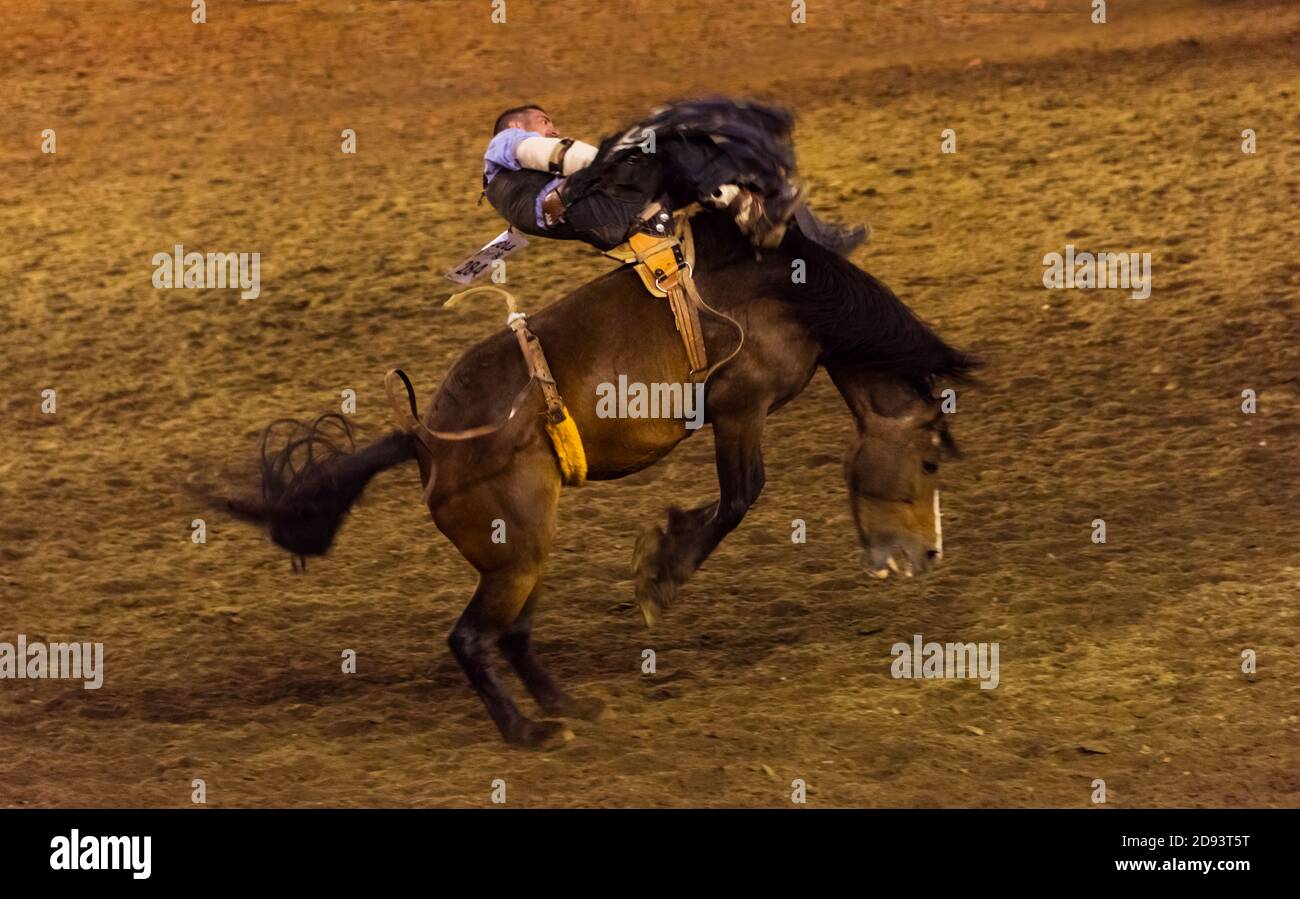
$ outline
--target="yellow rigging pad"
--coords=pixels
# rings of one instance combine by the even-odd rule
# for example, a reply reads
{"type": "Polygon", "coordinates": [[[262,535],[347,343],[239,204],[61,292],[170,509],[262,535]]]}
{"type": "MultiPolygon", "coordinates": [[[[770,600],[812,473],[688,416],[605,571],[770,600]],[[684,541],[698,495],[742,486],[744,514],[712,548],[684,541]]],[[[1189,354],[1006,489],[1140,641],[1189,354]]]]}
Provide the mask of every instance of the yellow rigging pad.
{"type": "MultiPolygon", "coordinates": [[[[683,267],[693,269],[695,261],[693,238],[689,218],[699,208],[695,204],[672,215],[672,233],[654,234],[639,230],[630,236],[627,242],[604,254],[623,263],[633,265],[648,291],[656,297],[667,297],[669,292],[661,285],[683,267]]],[[[652,213],[649,221],[655,221],[662,213],[652,213]]]]}
{"type": "Polygon", "coordinates": [[[699,381],[708,375],[708,359],[699,317],[700,297],[693,280],[695,253],[689,218],[699,207],[694,204],[671,215],[671,234],[667,226],[670,217],[655,204],[643,216],[643,227],[631,235],[626,243],[606,252],[608,256],[626,264],[632,265],[646,288],[653,296],[667,298],[686,351],[693,381],[699,381]]]}

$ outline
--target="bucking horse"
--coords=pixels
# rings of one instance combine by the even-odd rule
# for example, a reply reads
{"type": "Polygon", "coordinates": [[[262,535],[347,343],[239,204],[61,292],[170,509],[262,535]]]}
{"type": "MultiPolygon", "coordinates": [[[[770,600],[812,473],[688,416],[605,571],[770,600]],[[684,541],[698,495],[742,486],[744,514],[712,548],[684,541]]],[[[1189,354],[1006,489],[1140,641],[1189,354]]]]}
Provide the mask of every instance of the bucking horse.
{"type": "Polygon", "coordinates": [[[236,515],[268,526],[272,541],[301,560],[328,552],[346,515],[375,474],[413,460],[418,464],[424,500],[437,526],[479,573],[477,588],[447,639],[451,650],[506,741],[519,746],[552,747],[572,737],[562,718],[598,719],[603,702],[571,696],[547,670],[530,639],[566,476],[545,388],[560,397],[579,438],[587,480],[617,480],[656,464],[698,430],[678,417],[615,417],[598,410],[602,384],[703,384],[703,419],[713,430],[719,498],[694,508],[669,508],[665,522],[646,529],[636,541],[632,564],[637,601],[648,624],[654,623],[725,536],[739,525],[764,488],[763,438],[766,419],[802,393],[820,367],[825,368],[853,417],[857,432],[844,457],[844,472],[864,566],[875,577],[922,575],[943,558],[938,469],[958,451],[937,394],[938,384],[970,381],[979,360],[945,342],[880,281],[792,225],[777,247],[759,252],[726,213],[703,209],[690,220],[694,246],[693,280],[703,304],[699,324],[714,365],[703,379],[692,369],[669,304],[649,293],[631,264],[617,268],[526,317],[528,329],[543,348],[550,368],[542,379],[523,353],[517,329],[504,328],[466,351],[451,368],[422,416],[407,377],[406,425],[357,450],[346,423],[336,414],[308,423],[273,423],[263,438],[261,497],[229,504],[236,515]],[[532,720],[521,712],[493,668],[493,648],[511,665],[548,720],[532,720]]]}

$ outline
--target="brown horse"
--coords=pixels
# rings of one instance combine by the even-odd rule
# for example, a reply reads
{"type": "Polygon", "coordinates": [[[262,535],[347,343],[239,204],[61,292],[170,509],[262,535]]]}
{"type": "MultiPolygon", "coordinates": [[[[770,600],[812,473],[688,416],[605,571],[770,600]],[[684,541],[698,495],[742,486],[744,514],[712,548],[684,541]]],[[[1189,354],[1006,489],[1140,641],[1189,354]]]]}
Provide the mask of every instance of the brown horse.
{"type": "MultiPolygon", "coordinates": [[[[762,440],[766,417],[799,395],[822,364],[857,420],[857,436],[846,456],[845,471],[865,565],[877,577],[925,573],[941,556],[937,477],[940,456],[957,452],[932,387],[938,378],[966,380],[978,361],[946,344],[880,282],[792,228],[779,248],[760,257],[727,217],[713,212],[695,216],[696,284],[713,311],[702,315],[711,362],[733,357],[706,381],[704,419],[713,426],[720,498],[696,509],[669,509],[666,526],[649,528],[637,541],[634,562],[638,601],[650,624],[758,498],[764,483],[762,440]]],[[[562,474],[544,423],[544,404],[512,333],[503,329],[467,351],[446,375],[423,422],[428,432],[486,431],[473,439],[419,439],[400,430],[358,451],[347,452],[327,438],[320,419],[274,451],[264,440],[263,500],[237,509],[244,517],[267,523],[275,543],[300,556],[325,553],[349,508],[375,473],[416,458],[433,519],[479,573],[478,587],[448,639],[452,651],[507,742],[548,747],[572,736],[560,721],[532,721],[521,713],[497,678],[488,653],[495,644],[548,716],[596,718],[602,703],[570,697],[548,673],[529,641],[545,563],[554,537],[562,474]]],[[[581,287],[527,319],[547,354],[557,385],[582,438],[591,480],[617,479],[653,465],[694,432],[680,417],[609,418],[597,402],[620,377],[639,384],[686,384],[689,365],[666,301],[650,297],[631,268],[624,266],[581,287]]]]}

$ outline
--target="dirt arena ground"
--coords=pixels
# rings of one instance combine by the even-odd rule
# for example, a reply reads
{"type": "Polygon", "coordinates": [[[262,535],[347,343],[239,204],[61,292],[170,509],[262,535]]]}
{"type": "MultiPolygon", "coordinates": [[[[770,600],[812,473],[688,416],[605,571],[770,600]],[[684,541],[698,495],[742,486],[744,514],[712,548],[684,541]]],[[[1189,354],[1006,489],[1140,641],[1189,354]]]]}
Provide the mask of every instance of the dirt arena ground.
{"type": "MultiPolygon", "coordinates": [[[[499,777],[513,806],[790,806],[791,780],[806,780],[809,806],[1089,806],[1098,777],[1112,806],[1294,806],[1300,803],[1297,505],[1300,98],[1300,7],[1287,3],[1111,2],[1106,25],[1090,24],[1086,2],[818,2],[796,26],[786,2],[509,2],[507,24],[491,24],[489,2],[209,2],[207,24],[192,25],[187,3],[0,1],[0,384],[0,639],[102,641],[106,681],[96,692],[71,681],[0,680],[0,806],[190,806],[192,779],[205,780],[209,806],[485,806],[499,777]],[[852,421],[826,376],[768,423],[766,492],[653,632],[634,609],[629,567],[634,537],[671,502],[698,503],[716,492],[708,432],[635,478],[566,491],[536,634],[543,654],[574,693],[604,697],[611,713],[556,753],[507,749],[447,650],[444,638],[473,590],[474,573],[427,518],[413,465],[378,478],[331,554],[300,577],[262,534],[195,506],[186,484],[246,469],[267,421],[329,412],[353,388],[362,438],[390,428],[382,372],[401,364],[427,398],[459,352],[500,325],[495,303],[443,311],[443,271],[502,228],[489,207],[475,205],[485,134],[499,109],[523,100],[545,104],[567,132],[595,139],[672,96],[744,94],[795,108],[800,164],[826,214],[873,223],[872,242],[853,255],[950,339],[987,357],[983,386],[960,391],[953,424],[967,458],[945,468],[945,565],[925,580],[875,582],[861,571],[839,461],[852,421]],[[154,290],[152,256],[179,243],[192,250],[261,252],[262,296],[242,302],[232,290],[154,290]],[[1151,253],[1153,292],[1045,290],[1042,257],[1065,248],[1151,253]],[[999,642],[1000,682],[892,679],[890,647],[917,634],[928,640],[999,642]],[[340,153],[341,129],[356,129],[358,154],[340,153]],[[942,129],[956,130],[958,153],[939,153],[942,129]],[[196,517],[207,518],[207,544],[190,542],[196,517]],[[342,650],[357,651],[357,674],[340,672],[342,650]],[[790,542],[793,518],[807,521],[807,543],[790,542]],[[45,128],[56,129],[57,154],[40,153],[45,128]],[[656,650],[657,673],[641,674],[643,649],[656,650]],[[1258,413],[1242,414],[1244,389],[1258,392],[1258,413]],[[1258,673],[1242,673],[1242,650],[1257,652],[1258,673]],[[1107,543],[1091,542],[1093,519],[1106,520],[1107,543]],[[1246,128],[1258,133],[1258,153],[1240,151],[1246,128]],[[57,413],[41,413],[44,389],[56,390],[57,413]]],[[[536,242],[511,265],[511,287],[537,307],[611,265],[581,245],[536,242]]]]}

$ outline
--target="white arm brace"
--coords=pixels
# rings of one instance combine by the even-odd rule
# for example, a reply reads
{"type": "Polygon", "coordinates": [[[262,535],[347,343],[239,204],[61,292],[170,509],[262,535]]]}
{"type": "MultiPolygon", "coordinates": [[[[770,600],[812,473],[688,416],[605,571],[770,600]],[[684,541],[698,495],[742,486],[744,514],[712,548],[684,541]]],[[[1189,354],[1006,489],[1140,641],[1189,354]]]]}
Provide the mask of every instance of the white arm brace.
{"type": "MultiPolygon", "coordinates": [[[[516,148],[516,159],[522,167],[548,172],[550,157],[560,142],[559,138],[532,137],[521,141],[516,148]]],[[[561,174],[567,176],[589,165],[597,155],[597,147],[575,139],[563,157],[561,174]]]]}

